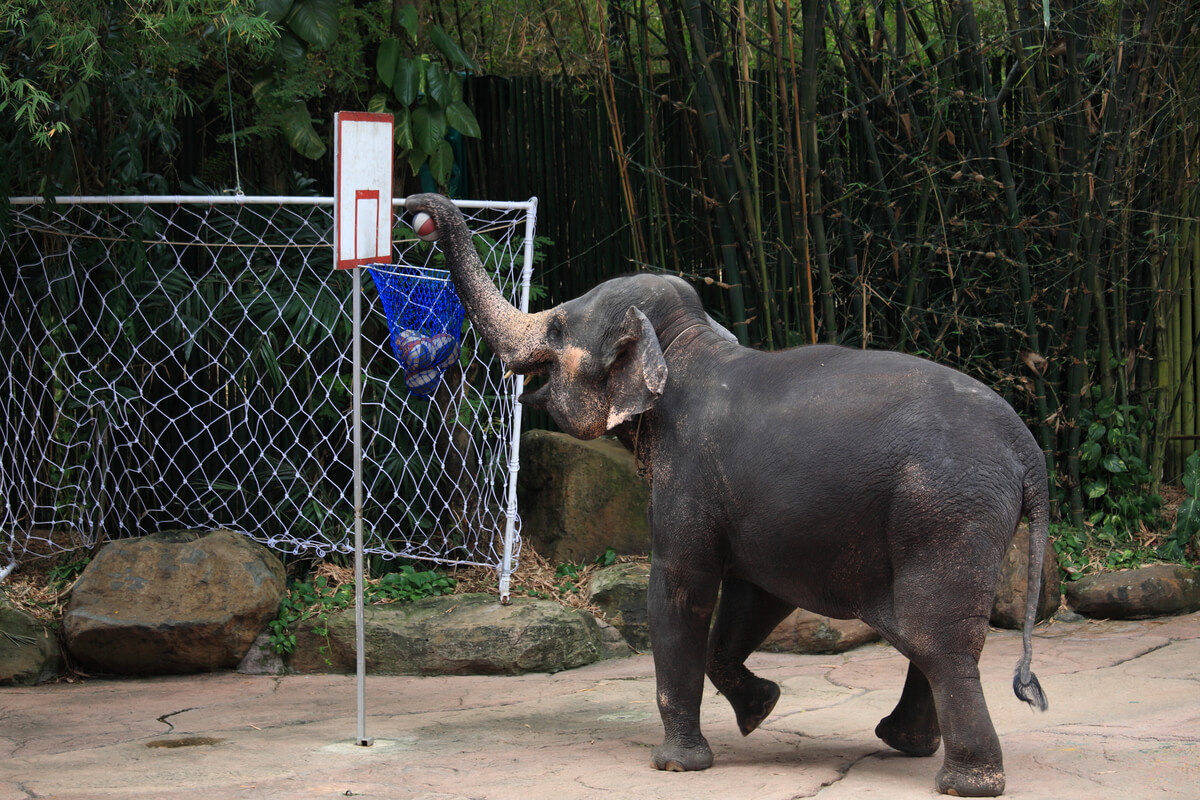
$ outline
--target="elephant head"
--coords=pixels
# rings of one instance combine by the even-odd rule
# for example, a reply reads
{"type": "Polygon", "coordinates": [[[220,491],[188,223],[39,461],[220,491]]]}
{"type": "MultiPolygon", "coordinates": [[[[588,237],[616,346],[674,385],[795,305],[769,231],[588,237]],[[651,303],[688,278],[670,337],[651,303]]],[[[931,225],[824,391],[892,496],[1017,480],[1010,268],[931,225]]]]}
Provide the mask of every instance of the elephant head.
{"type": "Polygon", "coordinates": [[[546,378],[540,387],[522,394],[520,401],[528,407],[548,411],[560,428],[580,439],[594,439],[652,407],[666,387],[667,369],[658,337],[670,328],[677,333],[688,325],[709,321],[694,290],[682,279],[652,274],[640,274],[610,280],[580,297],[543,312],[526,314],[511,305],[501,294],[484,269],[460,212],[446,197],[424,193],[407,198],[406,207],[411,214],[422,210],[433,218],[451,276],[465,310],[478,332],[512,372],[546,378]]]}

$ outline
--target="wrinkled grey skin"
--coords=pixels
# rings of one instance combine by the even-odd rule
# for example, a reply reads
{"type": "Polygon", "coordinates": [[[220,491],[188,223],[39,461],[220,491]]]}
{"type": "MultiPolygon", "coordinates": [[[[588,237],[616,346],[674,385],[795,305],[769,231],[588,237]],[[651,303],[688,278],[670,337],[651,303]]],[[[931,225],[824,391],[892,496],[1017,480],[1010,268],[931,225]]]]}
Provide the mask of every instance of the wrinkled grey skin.
{"type": "Polygon", "coordinates": [[[875,729],[887,744],[910,755],[929,756],[945,741],[945,762],[935,781],[940,792],[988,797],[1004,792],[1003,756],[980,687],[978,667],[1002,558],[1023,514],[1031,523],[1025,650],[1013,683],[1019,698],[1044,709],[1045,697],[1028,667],[1048,520],[1048,486],[1043,454],[1017,414],[989,388],[953,370],[907,355],[814,345],[770,354],[741,347],[707,317],[694,290],[680,278],[646,274],[614,279],[556,308],[527,316],[508,305],[485,275],[459,212],[440,195],[409,197],[406,208],[433,216],[454,282],[471,321],[512,371],[546,378],[544,385],[520,398],[528,406],[547,410],[562,429],[584,440],[612,432],[649,468],[652,484],[650,519],[653,552],[649,602],[658,702],[666,736],[652,757],[659,770],[696,770],[710,767],[713,755],[700,729],[699,714],[705,673],[732,705],[742,734],[751,733],[775,707],[779,686],[748,671],[743,661],[794,607],[867,622],[911,661],[898,706],[875,729]]]}

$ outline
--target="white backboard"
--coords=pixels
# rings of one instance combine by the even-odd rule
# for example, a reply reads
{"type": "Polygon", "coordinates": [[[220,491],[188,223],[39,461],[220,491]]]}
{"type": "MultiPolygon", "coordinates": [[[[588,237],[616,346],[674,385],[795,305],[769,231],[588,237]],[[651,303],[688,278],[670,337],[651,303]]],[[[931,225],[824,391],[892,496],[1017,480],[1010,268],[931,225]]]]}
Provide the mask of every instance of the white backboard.
{"type": "Polygon", "coordinates": [[[343,111],[335,114],[334,250],[336,268],[343,269],[374,263],[390,263],[393,177],[393,118],[391,114],[343,111]]]}

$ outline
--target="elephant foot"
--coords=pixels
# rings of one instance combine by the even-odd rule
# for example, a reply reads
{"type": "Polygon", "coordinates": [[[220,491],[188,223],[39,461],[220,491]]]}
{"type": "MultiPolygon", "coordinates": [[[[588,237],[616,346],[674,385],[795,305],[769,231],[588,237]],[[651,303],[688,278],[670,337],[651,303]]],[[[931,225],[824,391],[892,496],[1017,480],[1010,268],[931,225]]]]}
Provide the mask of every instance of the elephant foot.
{"type": "Polygon", "coordinates": [[[940,746],[940,732],[935,722],[931,730],[927,728],[923,729],[911,724],[904,724],[896,720],[893,715],[882,719],[875,729],[875,734],[891,747],[907,755],[917,757],[927,757],[933,755],[940,746]]]}
{"type": "Polygon", "coordinates": [[[994,797],[1003,794],[1005,787],[1005,776],[1002,768],[988,767],[967,768],[946,764],[939,772],[936,779],[936,788],[941,793],[958,797],[994,797]]]}
{"type": "Polygon", "coordinates": [[[780,688],[774,681],[754,677],[744,692],[739,693],[737,697],[729,697],[731,704],[734,708],[739,730],[745,736],[753,732],[772,711],[780,696],[780,688]]]}
{"type": "Polygon", "coordinates": [[[707,769],[713,762],[713,754],[706,740],[701,736],[696,744],[687,746],[677,741],[665,741],[654,749],[652,762],[654,767],[659,770],[675,772],[696,771],[707,769]]]}

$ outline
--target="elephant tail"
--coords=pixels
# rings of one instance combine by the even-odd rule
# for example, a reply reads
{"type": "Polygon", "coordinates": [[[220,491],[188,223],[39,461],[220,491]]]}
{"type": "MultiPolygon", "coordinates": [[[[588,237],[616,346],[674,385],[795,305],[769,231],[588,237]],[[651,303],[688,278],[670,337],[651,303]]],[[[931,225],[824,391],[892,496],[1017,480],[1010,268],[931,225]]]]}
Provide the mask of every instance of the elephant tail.
{"type": "Polygon", "coordinates": [[[1028,565],[1026,605],[1023,636],[1023,654],[1015,672],[1013,684],[1014,692],[1019,699],[1044,712],[1048,706],[1047,698],[1035,674],[1031,671],[1032,651],[1032,634],[1036,621],[1042,586],[1043,565],[1048,536],[1049,514],[1049,497],[1046,470],[1039,450],[1037,468],[1031,469],[1025,478],[1023,489],[1023,511],[1028,520],[1028,565]]]}

